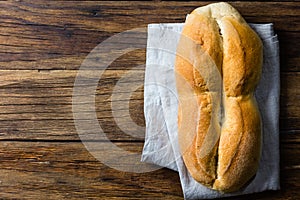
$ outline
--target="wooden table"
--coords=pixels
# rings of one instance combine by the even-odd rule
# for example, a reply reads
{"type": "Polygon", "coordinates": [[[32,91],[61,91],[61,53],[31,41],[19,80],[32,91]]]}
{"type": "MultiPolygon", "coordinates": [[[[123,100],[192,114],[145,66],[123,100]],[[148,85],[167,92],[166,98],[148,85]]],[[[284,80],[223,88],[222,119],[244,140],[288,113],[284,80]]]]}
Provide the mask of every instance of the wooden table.
{"type": "MultiPolygon", "coordinates": [[[[104,40],[117,33],[134,28],[144,28],[150,23],[183,22],[186,14],[196,8],[209,2],[122,2],[76,1],[17,0],[15,1],[0,1],[0,144],[0,199],[96,199],[128,198],[139,199],[183,199],[178,173],[165,169],[140,174],[118,171],[107,166],[92,156],[83,145],[77,133],[73,120],[72,103],[73,86],[79,67],[91,50],[104,40]]],[[[259,23],[273,22],[280,41],[281,77],[280,121],[281,171],[281,190],[243,196],[246,199],[300,199],[300,152],[299,148],[300,140],[300,20],[300,3],[284,1],[272,2],[231,2],[238,9],[248,22],[259,23]]],[[[139,70],[144,73],[144,67],[132,68],[145,63],[145,49],[131,52],[119,58],[110,65],[99,82],[96,94],[97,115],[99,123],[109,139],[121,148],[135,152],[141,152],[144,141],[124,134],[117,125],[111,111],[110,97],[115,84],[128,70],[139,70]]],[[[141,87],[130,97],[130,112],[133,119],[138,125],[144,125],[143,108],[143,91],[141,87]]]]}

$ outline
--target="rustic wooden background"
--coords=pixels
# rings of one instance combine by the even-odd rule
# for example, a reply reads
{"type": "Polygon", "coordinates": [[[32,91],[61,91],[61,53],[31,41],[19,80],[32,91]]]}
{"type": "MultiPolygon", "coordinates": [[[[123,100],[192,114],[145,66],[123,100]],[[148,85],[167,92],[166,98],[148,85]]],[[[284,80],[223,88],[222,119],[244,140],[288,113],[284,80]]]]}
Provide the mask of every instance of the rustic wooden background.
{"type": "MultiPolygon", "coordinates": [[[[195,8],[209,3],[200,1],[196,2],[121,2],[79,1],[14,0],[16,1],[0,1],[0,199],[106,199],[117,198],[182,199],[182,191],[177,173],[167,169],[162,169],[149,173],[138,174],[118,171],[108,167],[96,159],[85,149],[78,136],[73,122],[72,105],[72,91],[75,78],[82,61],[95,46],[114,34],[133,28],[146,27],[148,23],[183,22],[186,14],[195,8]]],[[[280,143],[281,149],[281,190],[249,195],[242,198],[247,199],[300,199],[300,149],[300,105],[300,2],[282,1],[269,2],[254,2],[240,1],[231,3],[238,9],[248,22],[259,23],[273,22],[280,41],[281,77],[280,143]]],[[[96,94],[97,113],[99,122],[111,141],[120,147],[135,152],[142,152],[143,141],[124,134],[117,126],[112,116],[110,104],[110,95],[115,84],[123,74],[129,70],[144,71],[144,67],[133,68],[145,63],[145,50],[137,50],[121,57],[111,64],[99,83],[96,94]]],[[[143,108],[143,91],[141,87],[132,96],[130,102],[130,114],[137,124],[144,125],[143,108]]],[[[233,197],[232,199],[239,199],[242,197],[233,197]]]]}

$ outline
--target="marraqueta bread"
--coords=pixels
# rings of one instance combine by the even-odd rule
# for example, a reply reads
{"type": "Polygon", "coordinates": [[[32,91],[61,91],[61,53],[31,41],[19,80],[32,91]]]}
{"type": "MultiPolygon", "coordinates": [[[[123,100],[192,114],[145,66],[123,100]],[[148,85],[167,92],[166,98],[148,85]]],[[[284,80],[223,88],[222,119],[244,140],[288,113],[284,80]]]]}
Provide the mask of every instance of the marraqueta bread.
{"type": "Polygon", "coordinates": [[[178,94],[180,102],[178,116],[178,126],[179,142],[185,164],[192,177],[201,184],[218,191],[229,192],[238,190],[246,185],[255,175],[259,164],[261,149],[261,119],[254,95],[254,91],[261,76],[262,60],[262,43],[259,37],[249,26],[242,17],[233,7],[226,3],[215,3],[196,9],[187,17],[178,46],[175,67],[178,94]],[[179,84],[179,78],[185,80],[189,85],[197,103],[198,109],[198,116],[196,125],[188,124],[190,115],[182,111],[189,103],[184,99],[188,99],[181,84],[179,84]],[[194,135],[187,134],[187,129],[194,130],[194,135]]]}

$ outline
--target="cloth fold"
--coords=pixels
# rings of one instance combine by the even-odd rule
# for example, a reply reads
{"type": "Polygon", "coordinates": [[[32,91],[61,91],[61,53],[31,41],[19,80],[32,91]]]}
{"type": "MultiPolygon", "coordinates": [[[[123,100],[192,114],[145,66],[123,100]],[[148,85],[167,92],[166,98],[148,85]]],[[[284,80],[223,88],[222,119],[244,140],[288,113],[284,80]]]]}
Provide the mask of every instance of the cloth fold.
{"type": "Polygon", "coordinates": [[[177,93],[175,85],[174,66],[177,46],[184,23],[168,23],[166,24],[148,24],[148,30],[146,64],[144,91],[144,110],[146,125],[146,130],[145,141],[141,161],[150,163],[178,171],[185,199],[207,199],[239,195],[260,192],[266,190],[277,190],[280,188],[279,179],[279,105],[280,80],[279,59],[279,48],[277,35],[274,35],[273,24],[249,24],[262,39],[264,47],[264,60],[261,79],[255,93],[262,119],[263,125],[263,145],[262,154],[258,171],[253,181],[245,188],[237,192],[224,194],[210,189],[200,184],[193,179],[188,172],[185,166],[179,150],[177,130],[177,110],[178,102],[177,93]]]}

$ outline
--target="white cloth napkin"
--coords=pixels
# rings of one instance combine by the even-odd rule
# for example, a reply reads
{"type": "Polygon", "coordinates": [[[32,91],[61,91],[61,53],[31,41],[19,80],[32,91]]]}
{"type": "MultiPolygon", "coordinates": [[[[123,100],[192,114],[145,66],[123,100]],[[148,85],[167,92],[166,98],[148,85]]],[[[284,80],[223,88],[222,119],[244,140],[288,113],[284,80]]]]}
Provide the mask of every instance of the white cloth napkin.
{"type": "Polygon", "coordinates": [[[207,188],[194,180],[187,171],[179,150],[177,130],[177,107],[178,103],[175,85],[174,65],[176,49],[177,45],[183,25],[183,23],[175,24],[170,23],[168,24],[148,24],[148,30],[147,53],[144,92],[144,109],[146,124],[146,131],[145,142],[141,160],[178,171],[185,199],[206,199],[215,198],[260,192],[266,190],[277,190],[280,188],[279,179],[279,124],[278,126],[279,110],[280,72],[279,69],[279,47],[277,37],[273,31],[273,24],[250,24],[254,30],[258,33],[262,40],[264,45],[264,60],[262,76],[261,80],[256,90],[255,94],[261,114],[263,123],[263,144],[262,155],[258,171],[254,180],[245,188],[238,192],[224,194],[207,188]]]}

